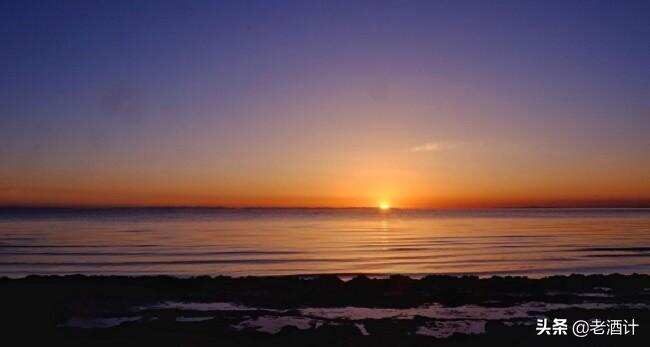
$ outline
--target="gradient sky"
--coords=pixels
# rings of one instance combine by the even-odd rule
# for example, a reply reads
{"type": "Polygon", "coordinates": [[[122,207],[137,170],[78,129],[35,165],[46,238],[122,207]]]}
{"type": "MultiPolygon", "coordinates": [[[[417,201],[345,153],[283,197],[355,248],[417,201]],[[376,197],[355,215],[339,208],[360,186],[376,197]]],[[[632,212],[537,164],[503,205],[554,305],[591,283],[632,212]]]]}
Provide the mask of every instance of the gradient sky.
{"type": "Polygon", "coordinates": [[[617,1],[400,1],[3,1],[0,10],[0,205],[199,205],[260,206],[375,206],[382,200],[401,207],[639,205],[650,205],[650,1],[617,1]]]}

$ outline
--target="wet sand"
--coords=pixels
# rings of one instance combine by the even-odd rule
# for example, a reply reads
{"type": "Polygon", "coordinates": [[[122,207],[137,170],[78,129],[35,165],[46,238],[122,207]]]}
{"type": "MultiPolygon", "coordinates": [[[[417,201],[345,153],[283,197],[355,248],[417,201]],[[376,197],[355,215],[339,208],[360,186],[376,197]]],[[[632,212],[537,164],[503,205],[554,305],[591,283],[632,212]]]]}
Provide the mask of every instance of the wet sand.
{"type": "Polygon", "coordinates": [[[360,276],[347,280],[331,275],[260,277],[197,277],[184,279],[165,276],[138,277],[73,275],[69,276],[31,276],[19,279],[0,278],[0,296],[8,335],[16,334],[28,345],[44,343],[81,346],[144,345],[180,346],[269,345],[295,346],[312,345],[396,346],[411,345],[477,345],[481,344],[516,345],[647,345],[648,335],[645,325],[650,321],[650,275],[585,275],[556,276],[537,279],[518,277],[428,276],[417,280],[403,276],[376,278],[360,276]],[[634,319],[639,325],[634,336],[590,336],[583,338],[569,336],[538,336],[535,327],[538,318],[567,318],[570,322],[580,319],[634,319]]]}

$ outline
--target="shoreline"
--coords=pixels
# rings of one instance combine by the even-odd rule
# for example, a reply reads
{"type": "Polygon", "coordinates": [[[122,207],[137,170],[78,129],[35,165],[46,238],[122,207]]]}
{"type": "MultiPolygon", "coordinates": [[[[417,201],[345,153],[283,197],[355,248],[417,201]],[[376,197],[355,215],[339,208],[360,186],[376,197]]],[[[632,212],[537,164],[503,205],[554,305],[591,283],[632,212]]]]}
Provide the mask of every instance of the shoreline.
{"type": "MultiPolygon", "coordinates": [[[[491,277],[432,275],[417,279],[396,275],[381,279],[357,276],[345,282],[336,275],[239,277],[201,276],[183,279],[169,276],[30,276],[19,279],[0,278],[0,301],[7,315],[12,318],[8,331],[47,342],[55,341],[69,345],[149,345],[152,341],[161,345],[210,345],[216,343],[223,345],[429,345],[432,341],[464,346],[491,342],[512,345],[514,339],[528,345],[550,343],[547,338],[535,336],[535,325],[537,317],[600,318],[633,318],[642,325],[637,335],[624,337],[626,345],[642,345],[648,335],[644,327],[650,320],[650,274],[577,275],[534,278],[519,276],[495,276],[491,277]]],[[[616,344],[617,340],[596,336],[586,339],[563,337],[553,340],[560,345],[573,345],[585,343],[616,344]]]]}
{"type": "MultiPolygon", "coordinates": [[[[412,276],[396,274],[377,275],[373,274],[309,274],[291,275],[247,276],[207,275],[182,277],[167,275],[89,275],[81,274],[59,275],[30,275],[19,278],[0,276],[0,287],[3,291],[13,287],[48,285],[57,288],[77,288],[87,290],[106,290],[102,286],[120,283],[124,295],[130,290],[144,286],[155,288],[160,297],[183,295],[183,291],[192,292],[192,298],[196,298],[197,289],[214,288],[222,290],[220,299],[230,299],[241,300],[246,297],[234,292],[222,292],[227,289],[247,288],[269,290],[301,289],[311,294],[323,290],[338,290],[338,295],[361,288],[367,291],[386,294],[385,289],[398,287],[399,291],[392,294],[401,296],[410,295],[424,301],[431,299],[437,292],[452,290],[464,292],[480,289],[482,297],[490,297],[510,293],[526,293],[530,295],[543,295],[547,292],[570,289],[575,293],[589,292],[592,288],[610,288],[613,293],[618,293],[636,291],[642,295],[650,297],[650,274],[623,274],[619,273],[603,274],[583,274],[576,273],[568,275],[555,275],[540,277],[534,277],[519,275],[491,275],[482,276],[471,274],[460,275],[450,274],[432,274],[420,276],[412,276]]],[[[445,303],[446,297],[436,297],[436,301],[445,303]]],[[[205,299],[215,299],[206,293],[205,299]]],[[[473,293],[471,297],[478,297],[479,293],[473,293]]]]}

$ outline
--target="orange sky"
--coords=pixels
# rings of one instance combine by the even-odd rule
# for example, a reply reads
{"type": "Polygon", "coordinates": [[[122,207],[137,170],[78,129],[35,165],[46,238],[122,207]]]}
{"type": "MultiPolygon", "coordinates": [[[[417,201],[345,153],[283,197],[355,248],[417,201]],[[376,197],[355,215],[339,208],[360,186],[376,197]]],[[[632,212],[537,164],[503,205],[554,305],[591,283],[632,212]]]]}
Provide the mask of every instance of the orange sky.
{"type": "Polygon", "coordinates": [[[290,152],[272,151],[237,158],[187,157],[167,157],[164,152],[150,155],[143,166],[138,160],[115,159],[107,162],[94,160],[81,167],[58,167],[54,170],[41,163],[19,175],[5,175],[3,182],[13,182],[0,191],[0,205],[100,205],[242,206],[341,207],[375,206],[384,201],[395,207],[414,208],[519,206],[626,206],[647,205],[650,200],[650,185],[645,178],[647,169],[632,158],[610,154],[605,157],[588,157],[584,153],[554,152],[553,149],[524,148],[520,145],[475,143],[464,141],[456,143],[433,143],[410,146],[385,146],[362,143],[348,149],[334,147],[323,149],[318,153],[307,148],[298,148],[290,152]]]}
{"type": "Polygon", "coordinates": [[[434,207],[648,205],[650,201],[650,79],[647,11],[634,4],[609,5],[586,3],[572,4],[537,2],[490,6],[449,2],[373,2],[278,3],[234,1],[203,4],[190,11],[152,2],[135,11],[111,2],[98,7],[69,3],[53,9],[13,6],[3,25],[7,55],[0,73],[0,153],[0,205],[102,205],[311,206],[376,206],[383,200],[397,207],[434,207]]]}

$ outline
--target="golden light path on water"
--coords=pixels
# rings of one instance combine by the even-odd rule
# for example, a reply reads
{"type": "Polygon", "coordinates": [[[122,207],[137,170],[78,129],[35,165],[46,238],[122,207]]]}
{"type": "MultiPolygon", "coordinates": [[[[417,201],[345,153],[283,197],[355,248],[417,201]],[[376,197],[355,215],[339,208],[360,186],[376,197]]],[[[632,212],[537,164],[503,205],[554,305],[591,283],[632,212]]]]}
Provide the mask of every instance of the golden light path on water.
{"type": "Polygon", "coordinates": [[[328,273],[351,274],[407,274],[420,275],[433,273],[522,274],[537,276],[560,273],[650,272],[650,210],[484,210],[462,211],[411,211],[379,208],[342,210],[322,209],[258,210],[121,211],[10,216],[0,216],[0,275],[57,274],[80,273],[94,274],[249,275],[274,275],[328,273]]]}

